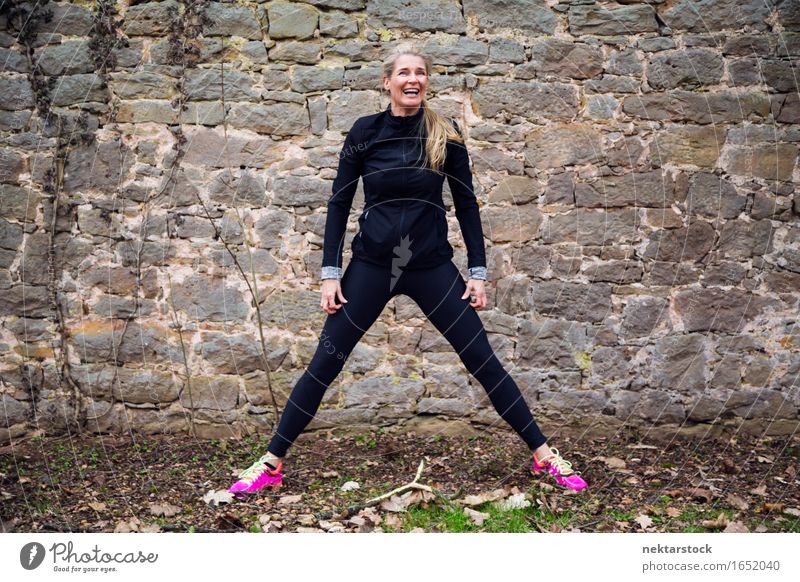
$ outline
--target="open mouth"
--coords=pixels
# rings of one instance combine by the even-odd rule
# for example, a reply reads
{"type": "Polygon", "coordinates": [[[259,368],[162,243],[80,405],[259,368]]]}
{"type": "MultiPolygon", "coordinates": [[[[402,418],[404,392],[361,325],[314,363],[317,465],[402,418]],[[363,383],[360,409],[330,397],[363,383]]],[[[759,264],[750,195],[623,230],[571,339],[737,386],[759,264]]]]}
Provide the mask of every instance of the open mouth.
{"type": "Polygon", "coordinates": [[[419,90],[415,89],[408,89],[410,90],[405,90],[403,93],[408,96],[416,96],[419,94],[419,90]]]}

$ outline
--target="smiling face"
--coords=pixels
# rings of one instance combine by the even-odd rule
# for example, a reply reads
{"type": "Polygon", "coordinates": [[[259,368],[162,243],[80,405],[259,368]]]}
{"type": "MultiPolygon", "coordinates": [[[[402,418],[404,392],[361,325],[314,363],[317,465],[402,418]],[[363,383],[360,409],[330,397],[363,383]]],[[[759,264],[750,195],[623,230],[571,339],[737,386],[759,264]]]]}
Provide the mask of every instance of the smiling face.
{"type": "Polygon", "coordinates": [[[420,57],[413,55],[402,55],[396,61],[391,78],[383,77],[384,87],[390,94],[392,113],[396,115],[412,115],[417,112],[423,100],[428,83],[428,77],[424,60],[420,57]]]}

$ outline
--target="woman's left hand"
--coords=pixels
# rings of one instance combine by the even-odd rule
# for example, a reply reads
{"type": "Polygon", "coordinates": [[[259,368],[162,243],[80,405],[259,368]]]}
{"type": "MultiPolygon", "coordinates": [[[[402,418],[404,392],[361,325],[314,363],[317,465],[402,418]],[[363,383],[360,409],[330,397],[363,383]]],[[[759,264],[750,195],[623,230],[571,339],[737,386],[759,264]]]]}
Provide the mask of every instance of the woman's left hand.
{"type": "Polygon", "coordinates": [[[468,279],[465,292],[460,299],[465,299],[470,296],[470,304],[474,309],[479,310],[483,309],[487,304],[485,289],[484,287],[485,281],[478,279],[468,279]]]}

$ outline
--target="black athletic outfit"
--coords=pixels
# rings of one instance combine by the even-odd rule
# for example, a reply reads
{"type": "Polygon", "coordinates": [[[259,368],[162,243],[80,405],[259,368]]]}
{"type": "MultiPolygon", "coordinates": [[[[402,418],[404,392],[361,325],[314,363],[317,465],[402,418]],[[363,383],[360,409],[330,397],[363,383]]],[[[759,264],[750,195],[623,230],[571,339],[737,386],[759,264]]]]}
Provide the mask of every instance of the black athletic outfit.
{"type": "Polygon", "coordinates": [[[485,270],[485,253],[478,205],[474,194],[466,144],[447,141],[447,157],[440,176],[422,166],[424,139],[416,134],[423,116],[422,107],[414,116],[393,116],[390,106],[383,112],[356,120],[344,143],[328,209],[324,243],[323,276],[338,276],[341,266],[343,242],[347,219],[359,176],[364,178],[365,209],[359,221],[361,227],[351,246],[353,257],[341,277],[342,294],[348,302],[327,317],[312,361],[293,389],[268,450],[281,458],[312,419],[328,386],[338,376],[353,348],[382,312],[388,300],[401,293],[411,297],[456,351],[470,373],[482,384],[496,410],[533,450],[546,442],[515,382],[494,354],[478,314],[463,296],[467,285],[452,260],[453,250],[447,239],[447,227],[442,200],[442,184],[446,175],[452,193],[456,214],[466,241],[470,276],[478,279],[485,270]]]}
{"type": "MultiPolygon", "coordinates": [[[[333,184],[333,195],[328,203],[322,265],[326,268],[335,267],[341,269],[343,244],[347,221],[359,178],[363,178],[365,206],[359,220],[359,231],[351,243],[352,259],[388,267],[402,263],[403,271],[434,267],[452,259],[454,253],[447,237],[448,229],[442,195],[443,182],[446,176],[452,194],[455,211],[467,247],[468,269],[485,269],[486,263],[483,236],[478,204],[473,191],[469,159],[465,144],[447,141],[446,162],[438,175],[424,161],[423,107],[412,116],[394,116],[389,106],[383,112],[359,118],[348,133],[341,151],[337,175],[333,184]]],[[[454,127],[461,134],[457,124],[453,122],[454,127]]]]}

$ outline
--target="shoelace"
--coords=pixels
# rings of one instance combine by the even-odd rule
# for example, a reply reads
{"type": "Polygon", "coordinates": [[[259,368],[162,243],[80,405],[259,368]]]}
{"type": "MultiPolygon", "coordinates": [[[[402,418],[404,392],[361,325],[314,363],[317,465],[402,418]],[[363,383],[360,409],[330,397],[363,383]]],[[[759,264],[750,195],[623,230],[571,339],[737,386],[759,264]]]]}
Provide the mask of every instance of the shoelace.
{"type": "Polygon", "coordinates": [[[577,473],[572,467],[571,462],[567,461],[560,456],[560,454],[556,448],[552,447],[551,450],[552,455],[538,462],[541,464],[547,464],[555,466],[561,476],[569,476],[577,473]]]}
{"type": "Polygon", "coordinates": [[[240,479],[247,481],[252,481],[260,475],[264,471],[268,470],[266,463],[267,455],[264,455],[249,467],[241,473],[239,475],[240,479]]]}

